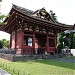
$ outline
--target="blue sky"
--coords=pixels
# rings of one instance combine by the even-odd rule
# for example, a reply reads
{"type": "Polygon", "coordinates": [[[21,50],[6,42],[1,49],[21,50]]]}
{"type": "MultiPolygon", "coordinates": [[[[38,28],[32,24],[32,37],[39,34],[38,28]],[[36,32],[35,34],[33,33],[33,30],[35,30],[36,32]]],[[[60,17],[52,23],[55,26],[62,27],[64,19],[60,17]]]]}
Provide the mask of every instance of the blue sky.
{"type": "MultiPolygon", "coordinates": [[[[67,24],[72,25],[75,23],[75,8],[74,10],[75,4],[75,0],[3,0],[1,6],[1,13],[5,14],[9,13],[10,9],[11,9],[12,3],[23,7],[26,8],[30,9],[31,10],[36,11],[36,10],[41,8],[44,7],[45,7],[45,8],[49,13],[50,10],[54,10],[52,11],[55,12],[58,20],[59,22],[67,24]]],[[[0,33],[0,39],[2,39],[4,37],[4,38],[8,38],[9,40],[9,36],[5,37],[4,35],[6,34],[4,32],[4,34],[3,36],[1,31],[0,33]]]]}

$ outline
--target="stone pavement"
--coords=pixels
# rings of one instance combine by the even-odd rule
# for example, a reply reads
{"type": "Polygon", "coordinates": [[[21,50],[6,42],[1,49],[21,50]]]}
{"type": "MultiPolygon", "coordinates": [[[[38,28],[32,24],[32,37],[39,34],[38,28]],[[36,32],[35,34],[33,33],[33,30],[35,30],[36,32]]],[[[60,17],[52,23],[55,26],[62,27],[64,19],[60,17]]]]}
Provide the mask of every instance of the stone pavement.
{"type": "Polygon", "coordinates": [[[53,59],[51,60],[56,60],[62,62],[66,62],[75,63],[75,59],[71,59],[63,58],[59,58],[57,59],[53,59]]]}
{"type": "Polygon", "coordinates": [[[12,75],[2,69],[0,67],[0,75],[12,75]]]}

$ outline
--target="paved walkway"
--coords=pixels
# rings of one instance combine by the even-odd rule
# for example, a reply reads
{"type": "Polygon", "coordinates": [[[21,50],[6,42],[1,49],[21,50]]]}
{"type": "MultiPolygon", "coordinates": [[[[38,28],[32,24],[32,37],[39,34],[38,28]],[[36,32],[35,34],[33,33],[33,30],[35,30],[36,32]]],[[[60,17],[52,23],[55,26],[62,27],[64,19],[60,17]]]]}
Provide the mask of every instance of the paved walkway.
{"type": "Polygon", "coordinates": [[[0,75],[12,75],[2,69],[0,67],[0,75]]]}
{"type": "Polygon", "coordinates": [[[66,62],[75,63],[75,59],[69,59],[63,58],[59,58],[57,59],[53,59],[51,60],[56,60],[62,62],[66,62]]]}

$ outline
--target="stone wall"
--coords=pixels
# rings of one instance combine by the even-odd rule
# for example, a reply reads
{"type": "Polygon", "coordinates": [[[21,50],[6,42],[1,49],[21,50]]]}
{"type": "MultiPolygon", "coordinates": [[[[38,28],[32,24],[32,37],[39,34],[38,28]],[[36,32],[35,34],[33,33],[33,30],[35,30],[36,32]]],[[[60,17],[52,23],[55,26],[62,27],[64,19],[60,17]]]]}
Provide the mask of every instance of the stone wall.
{"type": "Polygon", "coordinates": [[[11,61],[15,61],[13,62],[18,61],[27,61],[32,60],[45,59],[51,59],[55,58],[53,59],[57,58],[57,56],[49,55],[19,55],[7,54],[0,54],[0,58],[1,58],[11,61]]]}
{"type": "Polygon", "coordinates": [[[5,60],[13,61],[13,57],[15,57],[11,54],[6,54],[0,53],[0,58],[7,59],[5,60]]]}

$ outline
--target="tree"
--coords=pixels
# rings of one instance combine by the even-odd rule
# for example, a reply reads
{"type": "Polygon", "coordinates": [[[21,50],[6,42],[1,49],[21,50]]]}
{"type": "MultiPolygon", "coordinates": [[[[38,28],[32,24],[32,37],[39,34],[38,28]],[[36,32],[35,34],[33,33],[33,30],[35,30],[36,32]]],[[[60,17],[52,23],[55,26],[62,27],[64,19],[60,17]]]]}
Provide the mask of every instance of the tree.
{"type": "Polygon", "coordinates": [[[50,13],[49,11],[50,15],[55,22],[58,22],[56,14],[51,10],[50,9],[50,13]]]}
{"type": "Polygon", "coordinates": [[[3,48],[3,44],[1,40],[0,43],[0,49],[3,48]]]}
{"type": "Polygon", "coordinates": [[[71,32],[69,35],[71,36],[69,36],[70,42],[69,40],[70,44],[70,47],[68,48],[73,49],[75,49],[75,33],[71,32]]]}
{"type": "Polygon", "coordinates": [[[4,14],[0,14],[0,24],[5,24],[3,22],[6,17],[4,14]]]}
{"type": "Polygon", "coordinates": [[[58,50],[59,50],[63,49],[66,45],[67,46],[71,49],[75,49],[75,33],[71,32],[72,33],[63,33],[65,32],[59,34],[59,40],[57,42],[57,46],[58,50]],[[63,46],[63,41],[64,43],[64,47],[63,46]],[[64,37],[65,37],[65,38],[64,39],[64,37]]]}
{"type": "Polygon", "coordinates": [[[61,51],[61,49],[65,48],[67,45],[70,49],[70,41],[69,34],[64,34],[66,33],[63,32],[59,33],[59,34],[57,38],[57,47],[59,54],[61,51]]]}
{"type": "Polygon", "coordinates": [[[72,39],[73,42],[72,49],[75,49],[75,32],[73,35],[73,41],[72,39]]]}
{"type": "Polygon", "coordinates": [[[1,3],[3,1],[1,0],[0,0],[1,3]]]}
{"type": "Polygon", "coordinates": [[[63,41],[64,33],[59,33],[57,39],[57,45],[58,53],[60,53],[62,48],[63,48],[63,41]]]}
{"type": "Polygon", "coordinates": [[[9,40],[3,39],[1,41],[3,45],[3,47],[8,48],[9,48],[9,43],[10,45],[9,40]]]}

